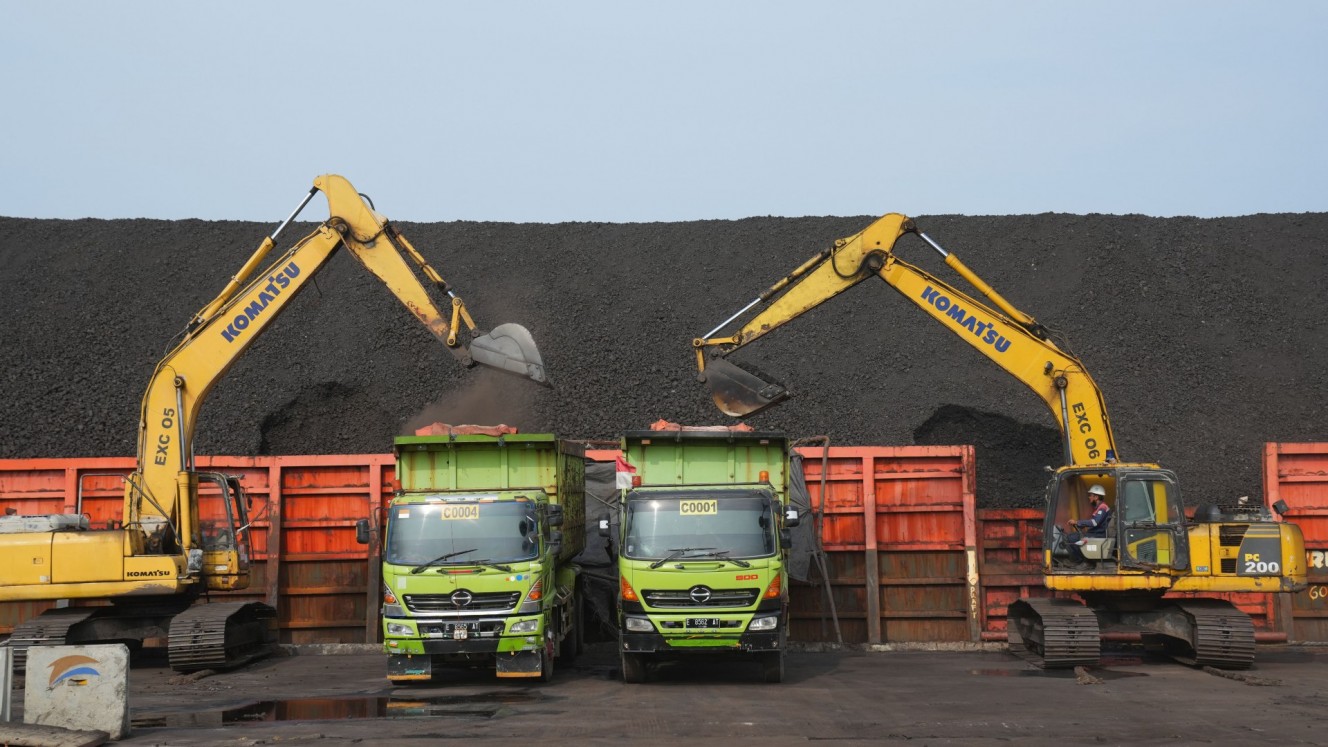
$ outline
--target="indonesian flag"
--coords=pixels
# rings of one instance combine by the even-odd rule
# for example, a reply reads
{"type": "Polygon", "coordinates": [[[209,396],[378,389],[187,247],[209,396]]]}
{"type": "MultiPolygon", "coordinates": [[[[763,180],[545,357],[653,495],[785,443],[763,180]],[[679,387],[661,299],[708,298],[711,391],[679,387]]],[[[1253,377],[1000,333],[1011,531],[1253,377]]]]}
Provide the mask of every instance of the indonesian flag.
{"type": "Polygon", "coordinates": [[[627,462],[621,454],[615,457],[616,473],[616,488],[623,490],[631,489],[633,486],[633,477],[636,472],[636,468],[627,462]]]}

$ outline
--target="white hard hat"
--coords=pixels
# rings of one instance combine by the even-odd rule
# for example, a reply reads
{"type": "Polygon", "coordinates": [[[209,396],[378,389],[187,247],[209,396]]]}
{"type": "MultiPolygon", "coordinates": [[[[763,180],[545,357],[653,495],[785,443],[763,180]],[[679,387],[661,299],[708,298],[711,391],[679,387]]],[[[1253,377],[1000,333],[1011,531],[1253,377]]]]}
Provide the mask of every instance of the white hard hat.
{"type": "Polygon", "coordinates": [[[1105,497],[1106,493],[1105,489],[1100,485],[1093,485],[1088,489],[1089,494],[1105,497]]]}

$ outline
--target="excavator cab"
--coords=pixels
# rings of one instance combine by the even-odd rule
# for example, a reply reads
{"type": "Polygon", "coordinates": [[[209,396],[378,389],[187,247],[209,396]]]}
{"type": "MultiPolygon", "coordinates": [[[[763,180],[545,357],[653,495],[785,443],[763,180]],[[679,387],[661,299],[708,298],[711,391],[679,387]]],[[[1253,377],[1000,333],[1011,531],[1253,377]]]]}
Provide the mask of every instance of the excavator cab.
{"type": "Polygon", "coordinates": [[[1073,573],[1114,573],[1122,569],[1150,571],[1182,571],[1188,568],[1187,528],[1177,478],[1173,472],[1150,465],[1111,465],[1102,467],[1070,468],[1059,470],[1048,487],[1044,547],[1049,572],[1058,574],[1073,573]],[[1088,564],[1088,569],[1078,566],[1070,545],[1071,523],[1090,516],[1089,488],[1100,485],[1106,492],[1105,501],[1110,510],[1104,531],[1081,537],[1078,546],[1079,553],[1088,564]]]}
{"type": "MultiPolygon", "coordinates": [[[[213,472],[195,472],[198,482],[198,524],[194,534],[196,555],[208,589],[220,591],[242,589],[248,586],[252,554],[248,499],[237,476],[213,472]]],[[[191,556],[190,565],[196,563],[191,556]]]]}

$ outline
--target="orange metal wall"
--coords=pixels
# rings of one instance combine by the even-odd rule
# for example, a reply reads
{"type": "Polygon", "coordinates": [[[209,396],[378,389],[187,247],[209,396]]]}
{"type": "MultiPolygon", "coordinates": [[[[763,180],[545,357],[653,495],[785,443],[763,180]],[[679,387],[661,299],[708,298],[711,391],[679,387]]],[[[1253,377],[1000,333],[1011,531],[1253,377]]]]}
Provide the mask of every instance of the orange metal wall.
{"type": "MultiPolygon", "coordinates": [[[[831,447],[827,456],[820,447],[802,447],[804,474],[819,527],[835,608],[844,642],[925,641],[973,640],[977,635],[973,447],[831,447]]],[[[792,599],[793,613],[792,636],[797,640],[826,640],[824,587],[795,585],[792,599]]],[[[813,565],[813,579],[820,579],[813,565]]]]}
{"type": "MultiPolygon", "coordinates": [[[[199,457],[198,467],[240,475],[252,502],[254,561],[250,589],[221,597],[264,600],[278,610],[282,642],[294,643],[375,641],[377,634],[378,586],[376,565],[367,562],[366,549],[354,540],[354,523],[391,497],[392,455],[353,455],[349,456],[199,457]]],[[[82,484],[82,512],[89,515],[94,528],[105,528],[108,521],[122,518],[122,476],[134,470],[133,458],[95,458],[91,459],[0,460],[0,505],[16,508],[20,513],[74,513],[82,484]]],[[[8,603],[0,605],[0,635],[51,605],[47,603],[8,603]]]]}
{"type": "MultiPolygon", "coordinates": [[[[973,448],[957,447],[831,447],[824,471],[821,447],[803,447],[804,473],[814,507],[829,578],[828,587],[844,642],[1003,640],[1006,604],[1021,596],[1046,594],[1038,567],[1041,538],[1040,510],[976,510],[973,448]]],[[[394,464],[390,454],[340,456],[200,457],[199,467],[240,474],[253,500],[255,551],[252,587],[231,596],[264,600],[278,609],[283,641],[293,643],[377,641],[380,576],[377,561],[354,538],[354,524],[390,500],[394,464]]],[[[1272,601],[1259,594],[1232,597],[1264,632],[1284,630],[1292,640],[1328,641],[1328,444],[1269,444],[1265,453],[1265,493],[1270,503],[1285,499],[1308,541],[1311,590],[1272,601]]],[[[83,459],[0,460],[0,505],[28,514],[74,512],[81,484],[84,511],[98,528],[121,517],[121,476],[133,470],[132,458],[87,458],[83,459]]],[[[793,637],[797,640],[836,640],[820,575],[813,565],[813,582],[792,585],[793,637]]],[[[50,605],[46,603],[0,604],[0,635],[50,605]]],[[[612,450],[588,450],[587,457],[607,462],[617,453],[612,450]]]]}
{"type": "Polygon", "coordinates": [[[1306,540],[1310,585],[1307,590],[1290,596],[1283,606],[1284,620],[1288,620],[1288,634],[1293,640],[1323,642],[1328,640],[1328,443],[1270,443],[1265,445],[1264,464],[1264,492],[1270,504],[1283,500],[1291,507],[1285,518],[1300,526],[1306,540]]]}

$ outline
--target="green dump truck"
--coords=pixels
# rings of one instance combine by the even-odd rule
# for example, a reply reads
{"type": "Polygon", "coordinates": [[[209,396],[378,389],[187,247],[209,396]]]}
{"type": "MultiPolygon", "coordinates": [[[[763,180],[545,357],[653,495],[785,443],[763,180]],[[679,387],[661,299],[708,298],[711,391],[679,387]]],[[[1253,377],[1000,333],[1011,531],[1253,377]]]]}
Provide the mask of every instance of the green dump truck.
{"type": "MultiPolygon", "coordinates": [[[[451,432],[447,435],[408,436],[395,438],[396,478],[400,486],[387,508],[382,544],[383,630],[389,680],[396,682],[428,680],[441,667],[492,667],[500,677],[552,678],[555,659],[571,660],[583,646],[580,568],[570,562],[584,546],[584,446],[544,434],[451,432]]],[[[358,528],[361,541],[370,542],[368,520],[358,528]]]]}
{"type": "Polygon", "coordinates": [[[615,539],[619,570],[618,623],[623,680],[630,683],[645,681],[653,661],[697,654],[727,653],[759,660],[765,681],[782,682],[788,626],[787,530],[798,523],[798,512],[789,505],[789,459],[787,438],[783,434],[732,429],[679,428],[625,433],[618,475],[623,492],[616,518],[600,521],[599,532],[615,539]]]}

